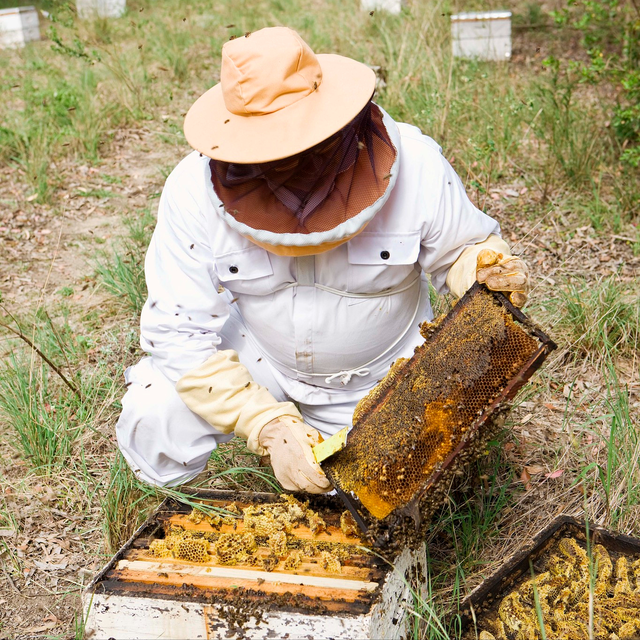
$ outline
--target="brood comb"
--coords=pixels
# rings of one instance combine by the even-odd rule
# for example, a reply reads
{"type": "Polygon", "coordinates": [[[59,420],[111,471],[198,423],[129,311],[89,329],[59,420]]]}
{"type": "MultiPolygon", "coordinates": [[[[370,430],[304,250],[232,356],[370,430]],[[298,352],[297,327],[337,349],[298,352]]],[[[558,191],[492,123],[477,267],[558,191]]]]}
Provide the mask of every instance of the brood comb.
{"type": "Polygon", "coordinates": [[[556,345],[504,297],[476,283],[447,316],[436,324],[423,324],[421,328],[425,343],[416,348],[413,358],[397,360],[387,375],[357,407],[346,447],[321,464],[330,480],[341,491],[356,497],[374,518],[381,520],[395,512],[412,515],[417,522],[433,511],[445,496],[444,480],[481,453],[494,430],[495,418],[500,408],[517,393],[556,345]]]}

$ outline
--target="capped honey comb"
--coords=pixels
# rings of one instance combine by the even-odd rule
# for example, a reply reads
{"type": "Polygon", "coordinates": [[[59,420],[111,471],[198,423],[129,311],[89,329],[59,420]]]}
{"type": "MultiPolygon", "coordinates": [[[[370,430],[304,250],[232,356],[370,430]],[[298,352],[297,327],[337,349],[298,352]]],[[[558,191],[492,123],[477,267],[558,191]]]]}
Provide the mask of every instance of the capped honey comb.
{"type": "Polygon", "coordinates": [[[480,454],[485,437],[491,427],[490,418],[505,400],[511,399],[555,345],[500,294],[496,294],[476,283],[447,316],[436,324],[423,324],[421,329],[426,343],[416,348],[413,358],[397,360],[385,378],[356,408],[346,447],[323,464],[323,468],[335,486],[356,496],[369,513],[379,520],[422,499],[431,487],[443,478],[446,469],[455,467],[454,461],[465,448],[464,463],[480,454]],[[478,446],[470,445],[473,439],[478,446]]]}

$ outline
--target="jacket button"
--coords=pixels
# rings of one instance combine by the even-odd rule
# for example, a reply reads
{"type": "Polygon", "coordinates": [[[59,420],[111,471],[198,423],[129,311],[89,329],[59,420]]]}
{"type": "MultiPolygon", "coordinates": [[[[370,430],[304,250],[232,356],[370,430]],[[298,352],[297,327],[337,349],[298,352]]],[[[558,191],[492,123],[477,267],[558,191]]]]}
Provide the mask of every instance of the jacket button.
{"type": "Polygon", "coordinates": [[[232,274],[237,274],[239,270],[237,266],[233,265],[229,267],[229,272],[232,274]]]}
{"type": "Polygon", "coordinates": [[[384,250],[380,253],[380,255],[381,259],[386,260],[388,260],[390,256],[390,254],[388,251],[384,250]]]}

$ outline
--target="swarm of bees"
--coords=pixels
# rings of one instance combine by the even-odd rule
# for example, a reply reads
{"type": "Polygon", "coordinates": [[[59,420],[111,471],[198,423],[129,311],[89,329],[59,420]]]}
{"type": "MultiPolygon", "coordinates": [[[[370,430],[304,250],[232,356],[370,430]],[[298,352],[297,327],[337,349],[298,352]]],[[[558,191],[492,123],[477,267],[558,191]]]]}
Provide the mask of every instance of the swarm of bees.
{"type": "Polygon", "coordinates": [[[640,637],[640,559],[631,560],[621,555],[614,563],[606,549],[598,543],[594,546],[590,557],[574,538],[562,538],[549,557],[544,572],[527,581],[506,596],[499,605],[497,619],[487,624],[479,636],[480,640],[533,640],[537,638],[561,638],[565,640],[581,640],[590,638],[589,630],[590,606],[592,610],[594,638],[632,640],[640,637]]]}
{"type": "MultiPolygon", "coordinates": [[[[230,565],[246,564],[258,567],[266,571],[272,571],[281,564],[284,570],[296,571],[304,561],[314,563],[331,573],[341,573],[341,560],[348,556],[347,545],[322,541],[302,540],[294,535],[294,529],[299,526],[307,526],[315,537],[327,529],[327,524],[320,514],[310,509],[307,502],[301,502],[291,495],[283,495],[280,502],[253,504],[240,509],[234,502],[224,507],[225,514],[211,514],[195,509],[186,517],[192,523],[198,525],[204,522],[211,526],[212,531],[188,530],[173,526],[167,531],[165,537],[151,542],[149,552],[157,558],[174,558],[191,562],[230,565]],[[233,526],[234,532],[220,532],[221,526],[233,526]],[[240,531],[238,526],[241,521],[242,525],[240,531]]],[[[345,511],[340,518],[341,529],[346,536],[359,536],[357,526],[349,513],[345,511]]]]}

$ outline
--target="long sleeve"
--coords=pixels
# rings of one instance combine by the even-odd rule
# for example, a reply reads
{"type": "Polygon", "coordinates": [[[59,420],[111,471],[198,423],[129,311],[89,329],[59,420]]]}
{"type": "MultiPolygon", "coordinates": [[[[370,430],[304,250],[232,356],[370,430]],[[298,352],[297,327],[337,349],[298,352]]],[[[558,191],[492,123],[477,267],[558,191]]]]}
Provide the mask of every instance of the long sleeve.
{"type": "Polygon", "coordinates": [[[141,316],[141,345],[152,357],[155,365],[170,381],[178,383],[176,389],[189,408],[222,433],[233,432],[249,441],[250,446],[258,453],[257,437],[262,426],[280,415],[300,416],[291,402],[278,403],[268,390],[253,381],[248,371],[239,361],[237,353],[231,350],[217,351],[221,341],[219,334],[229,316],[228,304],[218,292],[219,282],[215,274],[212,251],[202,208],[184,180],[175,172],[168,179],[161,197],[156,228],[146,257],[145,267],[149,296],[141,316]]]}
{"type": "MultiPolygon", "coordinates": [[[[433,193],[440,194],[423,232],[422,246],[419,258],[420,265],[425,272],[431,275],[432,284],[440,294],[449,291],[447,277],[450,269],[458,259],[465,249],[484,241],[490,236],[500,237],[500,228],[497,222],[474,206],[468,197],[460,179],[443,155],[439,154],[436,175],[429,175],[425,181],[425,198],[433,193]]],[[[436,144],[428,138],[431,146],[436,144]]]]}
{"type": "Polygon", "coordinates": [[[213,268],[213,257],[202,213],[193,195],[183,185],[178,173],[174,172],[168,179],[161,196],[156,227],[145,259],[145,272],[148,290],[148,299],[141,314],[141,347],[153,357],[155,365],[168,379],[175,382],[186,372],[200,365],[213,354],[220,343],[219,333],[229,316],[228,304],[218,293],[219,284],[213,268]]]}

